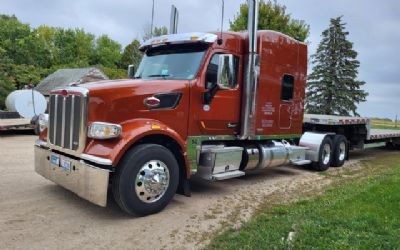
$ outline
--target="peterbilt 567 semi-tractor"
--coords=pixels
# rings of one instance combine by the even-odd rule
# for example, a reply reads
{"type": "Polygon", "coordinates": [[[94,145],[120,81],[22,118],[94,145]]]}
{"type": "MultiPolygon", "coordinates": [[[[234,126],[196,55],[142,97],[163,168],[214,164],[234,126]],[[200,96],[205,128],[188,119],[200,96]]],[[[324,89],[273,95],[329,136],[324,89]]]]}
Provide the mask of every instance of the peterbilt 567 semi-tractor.
{"type": "Polygon", "coordinates": [[[313,115],[304,115],[304,101],[307,70],[307,45],[275,31],[257,31],[257,0],[249,0],[249,19],[247,32],[197,33],[173,34],[153,38],[141,45],[144,56],[133,79],[97,82],[52,91],[49,101],[49,115],[41,116],[41,132],[35,146],[35,169],[37,173],[97,205],[106,206],[108,189],[111,189],[115,200],[123,210],[130,214],[150,214],[162,210],[177,192],[190,197],[190,179],[192,175],[209,180],[218,181],[243,176],[249,171],[288,164],[311,165],[315,170],[324,171],[331,166],[340,167],[348,157],[348,150],[356,148],[364,148],[367,144],[378,143],[400,144],[400,132],[372,130],[368,119],[348,117],[313,115]]]}

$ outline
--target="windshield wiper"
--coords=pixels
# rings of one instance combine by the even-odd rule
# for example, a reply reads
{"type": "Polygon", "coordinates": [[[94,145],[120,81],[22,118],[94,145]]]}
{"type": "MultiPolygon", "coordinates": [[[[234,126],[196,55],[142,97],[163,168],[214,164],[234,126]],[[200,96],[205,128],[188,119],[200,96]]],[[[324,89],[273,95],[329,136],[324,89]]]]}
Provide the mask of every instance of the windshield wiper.
{"type": "Polygon", "coordinates": [[[164,78],[170,76],[169,74],[152,74],[154,75],[149,75],[146,77],[163,77],[164,78]]]}

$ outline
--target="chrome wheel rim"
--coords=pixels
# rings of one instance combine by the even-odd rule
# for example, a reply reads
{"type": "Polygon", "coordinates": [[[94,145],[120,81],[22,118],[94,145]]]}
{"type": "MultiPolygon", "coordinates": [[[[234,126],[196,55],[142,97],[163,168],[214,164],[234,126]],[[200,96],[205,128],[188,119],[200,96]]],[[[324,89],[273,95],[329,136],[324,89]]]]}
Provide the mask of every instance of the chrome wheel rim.
{"type": "Polygon", "coordinates": [[[323,148],[322,157],[323,162],[325,165],[329,163],[331,156],[331,146],[329,144],[325,144],[323,148]]]}
{"type": "Polygon", "coordinates": [[[346,152],[346,146],[345,142],[341,142],[339,145],[339,160],[341,161],[345,160],[346,152]]]}
{"type": "Polygon", "coordinates": [[[145,163],[140,169],[136,177],[135,184],[135,191],[137,195],[140,200],[146,203],[152,203],[157,201],[162,198],[166,191],[169,185],[170,178],[169,171],[166,164],[159,160],[152,160],[145,163]]]}

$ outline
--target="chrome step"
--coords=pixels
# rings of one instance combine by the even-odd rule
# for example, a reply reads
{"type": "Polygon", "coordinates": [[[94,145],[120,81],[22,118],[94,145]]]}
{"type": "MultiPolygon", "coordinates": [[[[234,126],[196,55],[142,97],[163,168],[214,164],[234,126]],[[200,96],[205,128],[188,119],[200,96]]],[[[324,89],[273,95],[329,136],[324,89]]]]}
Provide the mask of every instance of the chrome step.
{"type": "Polygon", "coordinates": [[[245,172],[238,170],[233,170],[235,171],[230,171],[216,174],[212,175],[212,180],[222,180],[234,178],[239,177],[245,175],[245,172]]]}
{"type": "Polygon", "coordinates": [[[290,162],[294,165],[297,165],[298,166],[310,164],[312,161],[310,160],[299,160],[301,161],[296,161],[290,162]]]}

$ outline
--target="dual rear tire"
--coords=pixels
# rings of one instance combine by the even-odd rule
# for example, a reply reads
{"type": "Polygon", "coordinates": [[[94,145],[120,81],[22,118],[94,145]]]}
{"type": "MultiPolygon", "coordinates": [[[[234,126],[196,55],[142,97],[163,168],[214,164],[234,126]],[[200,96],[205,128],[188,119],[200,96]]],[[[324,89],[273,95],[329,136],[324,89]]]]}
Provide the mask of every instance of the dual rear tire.
{"type": "Polygon", "coordinates": [[[312,168],[317,171],[326,171],[330,166],[335,167],[339,167],[343,166],[345,161],[348,157],[348,143],[346,138],[342,135],[335,135],[332,141],[331,137],[327,136],[323,139],[319,149],[318,161],[312,163],[312,168]]]}

